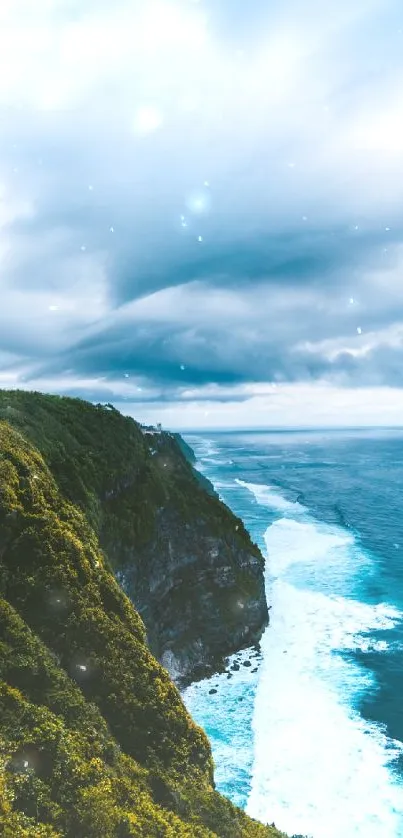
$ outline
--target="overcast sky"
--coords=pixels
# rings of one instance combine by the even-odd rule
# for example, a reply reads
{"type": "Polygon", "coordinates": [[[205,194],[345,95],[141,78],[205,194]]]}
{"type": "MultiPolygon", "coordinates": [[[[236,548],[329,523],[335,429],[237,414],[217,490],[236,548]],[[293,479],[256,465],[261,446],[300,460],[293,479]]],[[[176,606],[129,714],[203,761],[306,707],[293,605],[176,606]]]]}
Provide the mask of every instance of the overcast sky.
{"type": "Polygon", "coordinates": [[[403,424],[403,5],[395,0],[148,0],[0,0],[0,386],[38,389],[109,402],[140,420],[181,427],[403,424]]]}

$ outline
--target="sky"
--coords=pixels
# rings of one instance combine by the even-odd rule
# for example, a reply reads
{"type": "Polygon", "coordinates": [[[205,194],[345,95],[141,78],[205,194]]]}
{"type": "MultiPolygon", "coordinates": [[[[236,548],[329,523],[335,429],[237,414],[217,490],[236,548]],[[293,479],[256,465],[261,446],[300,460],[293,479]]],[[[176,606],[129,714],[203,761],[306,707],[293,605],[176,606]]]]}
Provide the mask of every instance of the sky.
{"type": "Polygon", "coordinates": [[[0,7],[0,385],[60,393],[113,404],[140,421],[178,428],[403,425],[403,6],[398,0],[213,0],[4,0],[0,7]]]}

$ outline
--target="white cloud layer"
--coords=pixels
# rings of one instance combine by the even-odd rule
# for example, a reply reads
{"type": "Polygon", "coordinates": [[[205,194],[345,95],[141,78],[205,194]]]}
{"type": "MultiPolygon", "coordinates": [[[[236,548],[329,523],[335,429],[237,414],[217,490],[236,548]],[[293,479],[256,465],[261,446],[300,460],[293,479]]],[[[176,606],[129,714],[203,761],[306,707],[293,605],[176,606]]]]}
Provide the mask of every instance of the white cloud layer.
{"type": "Polygon", "coordinates": [[[222,0],[117,0],[115,4],[99,2],[3,0],[0,11],[0,118],[4,129],[0,147],[0,381],[90,395],[107,391],[111,400],[131,400],[133,385],[162,404],[136,403],[137,416],[164,415],[168,424],[203,423],[240,425],[253,414],[253,423],[287,424],[297,411],[302,423],[365,424],[361,414],[369,412],[369,424],[397,422],[403,378],[402,204],[403,196],[403,38],[398,0],[361,0],[327,5],[314,0],[245,4],[222,0]],[[250,394],[253,386],[268,387],[268,393],[250,394]],[[273,381],[281,387],[281,396],[270,392],[273,381]]]}

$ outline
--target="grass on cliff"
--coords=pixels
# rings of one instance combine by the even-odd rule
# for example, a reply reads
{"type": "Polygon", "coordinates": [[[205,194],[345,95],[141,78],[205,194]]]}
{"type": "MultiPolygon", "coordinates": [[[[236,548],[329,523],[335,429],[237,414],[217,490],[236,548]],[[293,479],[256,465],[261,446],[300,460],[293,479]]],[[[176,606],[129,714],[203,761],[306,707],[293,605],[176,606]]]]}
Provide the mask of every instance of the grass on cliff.
{"type": "Polygon", "coordinates": [[[280,833],[253,821],[213,790],[211,749],[203,732],[191,720],[174,685],[147,648],[142,620],[117,584],[99,545],[102,512],[99,500],[115,483],[145,474],[150,457],[144,437],[136,424],[117,414],[76,401],[26,394],[0,394],[0,511],[0,818],[6,838],[62,838],[126,838],[130,836],[186,838],[266,838],[280,833]],[[128,450],[119,451],[121,422],[128,423],[128,450]],[[102,471],[97,464],[100,449],[104,455],[102,471]]]}
{"type": "Polygon", "coordinates": [[[144,435],[138,423],[114,409],[101,405],[94,406],[82,400],[22,391],[0,391],[0,419],[4,419],[33,443],[43,456],[64,496],[84,511],[88,520],[98,533],[102,531],[106,538],[114,528],[130,543],[149,540],[154,525],[155,509],[168,498],[184,518],[193,519],[195,508],[200,518],[208,520],[212,535],[225,533],[237,526],[237,537],[256,555],[260,555],[259,550],[253,545],[241,519],[237,519],[217,497],[209,495],[195,477],[192,467],[181,450],[187,448],[186,443],[179,446],[174,434],[164,434],[160,437],[144,435]],[[114,492],[119,492],[119,510],[113,506],[114,492]],[[126,516],[125,502],[131,514],[126,516]]]}
{"type": "MultiPolygon", "coordinates": [[[[195,561],[204,562],[206,546],[202,536],[220,539],[222,555],[233,568],[239,598],[255,600],[261,595],[263,580],[248,567],[241,569],[232,558],[239,547],[257,558],[263,571],[263,561],[259,550],[252,542],[242,522],[215,496],[208,493],[184,453],[188,447],[178,441],[175,434],[145,435],[140,425],[111,407],[100,405],[94,406],[81,400],[21,391],[0,391],[0,416],[31,441],[43,457],[53,476],[63,498],[83,513],[105,554],[105,559],[116,572],[125,574],[125,568],[133,567],[133,558],[143,580],[148,580],[150,551],[164,553],[168,544],[160,544],[158,523],[169,518],[169,527],[185,534],[186,526],[200,535],[191,541],[195,561]]],[[[219,587],[212,578],[214,598],[230,635],[238,619],[233,607],[234,594],[232,588],[219,587]]],[[[160,656],[159,639],[151,623],[147,628],[153,651],[160,656]]],[[[186,601],[191,595],[191,587],[183,584],[179,593],[186,601]]],[[[189,628],[188,641],[193,639],[189,628]]]]}

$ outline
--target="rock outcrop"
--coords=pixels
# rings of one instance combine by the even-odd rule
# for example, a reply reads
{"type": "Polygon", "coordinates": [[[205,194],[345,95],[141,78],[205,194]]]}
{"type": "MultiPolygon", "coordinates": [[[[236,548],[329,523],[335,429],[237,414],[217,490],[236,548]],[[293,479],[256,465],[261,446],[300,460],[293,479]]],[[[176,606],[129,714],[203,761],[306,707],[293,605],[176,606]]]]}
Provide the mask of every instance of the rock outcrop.
{"type": "Polygon", "coordinates": [[[68,499],[80,507],[95,530],[108,560],[122,586],[143,618],[152,652],[165,664],[178,684],[197,678],[223,666],[225,658],[236,650],[257,643],[268,621],[263,575],[264,563],[258,547],[253,544],[241,521],[220,501],[209,481],[194,469],[191,448],[176,434],[146,429],[109,406],[93,406],[82,401],[20,392],[0,391],[0,414],[37,446],[68,499]]]}
{"type": "MultiPolygon", "coordinates": [[[[155,508],[152,535],[142,544],[108,543],[105,536],[105,547],[118,574],[118,579],[144,619],[151,648],[168,669],[174,680],[180,684],[221,669],[227,656],[237,650],[258,643],[268,618],[264,589],[263,558],[238,519],[222,504],[210,483],[193,469],[176,437],[167,433],[147,436],[158,472],[163,470],[167,492],[163,503],[155,508]],[[178,487],[182,495],[182,502],[178,504],[178,487]]],[[[117,492],[116,503],[121,495],[117,492]]]]}
{"type": "Polygon", "coordinates": [[[261,557],[241,525],[217,498],[204,491],[174,439],[169,434],[148,435],[134,422],[110,408],[34,393],[0,391],[0,822],[5,838],[189,838],[273,838],[280,833],[251,819],[214,790],[212,755],[205,734],[193,723],[166,669],[154,658],[146,639],[179,680],[218,665],[225,654],[258,638],[268,616],[263,594],[261,557]],[[130,599],[118,584],[119,577],[130,593],[130,599]],[[145,617],[146,628],[133,602],[145,617]]]}

